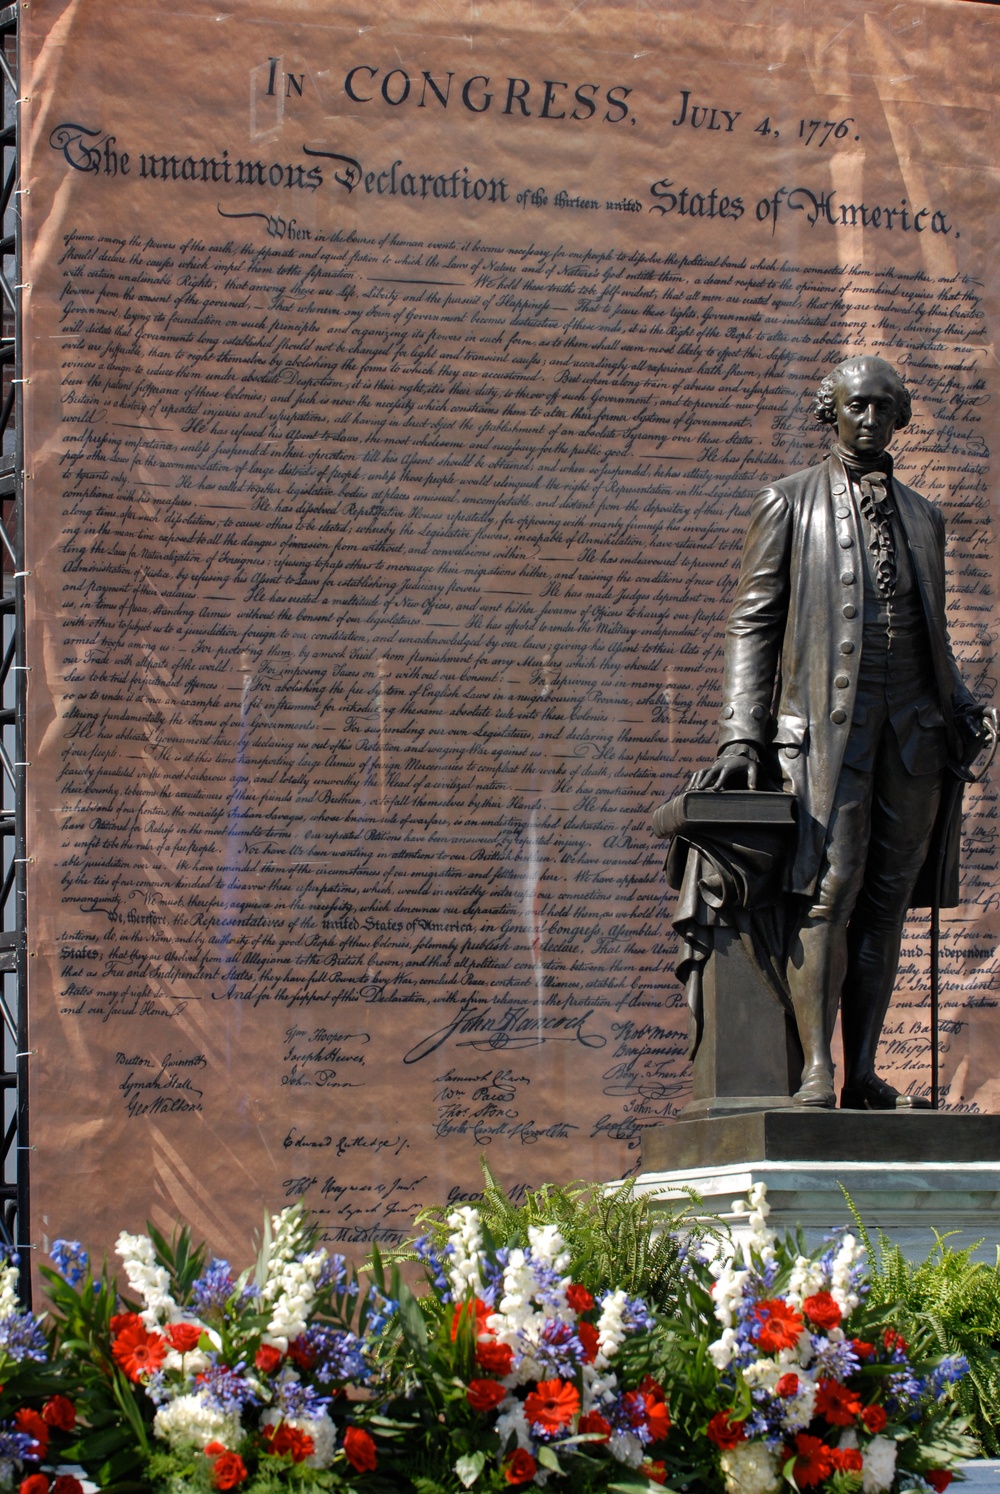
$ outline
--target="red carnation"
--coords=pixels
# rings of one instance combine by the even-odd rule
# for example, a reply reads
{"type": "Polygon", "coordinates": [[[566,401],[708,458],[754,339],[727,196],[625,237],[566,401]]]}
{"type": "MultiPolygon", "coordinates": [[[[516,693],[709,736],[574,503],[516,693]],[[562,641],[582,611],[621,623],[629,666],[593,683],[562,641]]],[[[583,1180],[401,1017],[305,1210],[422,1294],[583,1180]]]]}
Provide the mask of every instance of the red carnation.
{"type": "Polygon", "coordinates": [[[798,1395],[800,1383],[797,1374],[788,1371],[780,1377],[775,1385],[775,1394],[782,1398],[790,1398],[798,1395]]]}
{"type": "Polygon", "coordinates": [[[363,1429],[355,1426],[349,1426],[344,1433],[343,1446],[346,1457],[356,1472],[373,1471],[377,1467],[376,1446],[370,1434],[363,1429]]]}
{"type": "Polygon", "coordinates": [[[46,1455],[49,1441],[49,1428],[37,1411],[27,1408],[22,1408],[15,1413],[14,1420],[15,1427],[18,1431],[28,1434],[38,1446],[38,1452],[28,1455],[41,1458],[46,1455]]]}
{"type": "Polygon", "coordinates": [[[196,1349],[200,1341],[202,1330],[199,1325],[188,1322],[182,1322],[166,1326],[164,1334],[170,1345],[175,1351],[183,1355],[196,1349]]]}
{"type": "Polygon", "coordinates": [[[593,1410],[580,1416],[577,1429],[579,1434],[587,1434],[600,1436],[602,1442],[607,1442],[610,1438],[612,1431],[611,1425],[597,1410],[593,1410]]]}
{"type": "Polygon", "coordinates": [[[540,1427],[545,1433],[552,1435],[571,1422],[579,1410],[580,1398],[576,1387],[569,1382],[556,1378],[539,1382],[535,1390],[529,1393],[524,1403],[525,1416],[530,1424],[540,1427]]]}
{"type": "Polygon", "coordinates": [[[709,1440],[722,1450],[729,1450],[745,1439],[745,1420],[730,1420],[727,1412],[721,1411],[713,1415],[706,1428],[706,1434],[709,1440]]]}
{"type": "Polygon", "coordinates": [[[130,1380],[137,1382],[143,1377],[158,1370],[167,1352],[165,1339],[160,1334],[148,1333],[141,1321],[128,1327],[116,1337],[112,1344],[112,1355],[130,1380]]]}
{"type": "Polygon", "coordinates": [[[518,1485],[524,1483],[533,1478],[537,1470],[537,1465],[532,1455],[522,1448],[517,1448],[504,1459],[502,1467],[507,1483],[513,1485],[518,1485]]]}
{"type": "Polygon", "coordinates": [[[66,1397],[60,1394],[55,1394],[44,1404],[41,1413],[43,1421],[49,1426],[68,1432],[73,1430],[76,1424],[76,1412],[73,1403],[66,1397]]]}
{"type": "Polygon", "coordinates": [[[593,1296],[583,1285],[572,1283],[566,1288],[566,1300],[569,1307],[579,1315],[592,1309],[595,1305],[593,1296]]]}
{"type": "Polygon", "coordinates": [[[513,1351],[510,1346],[491,1338],[477,1342],[475,1357],[475,1363],[489,1374],[501,1377],[510,1374],[513,1364],[513,1351]]]}
{"type": "Polygon", "coordinates": [[[654,1461],[646,1459],[641,1465],[638,1471],[646,1477],[649,1481],[658,1485],[666,1484],[666,1466],[663,1460],[654,1461]]]}
{"type": "Polygon", "coordinates": [[[830,1448],[830,1455],[833,1465],[834,1471],[853,1472],[863,1472],[863,1459],[860,1449],[853,1447],[830,1448]]]}
{"type": "Polygon", "coordinates": [[[874,1345],[865,1341],[856,1338],[850,1340],[852,1350],[859,1360],[865,1360],[874,1356],[876,1351],[874,1345]]]}
{"type": "Polygon", "coordinates": [[[45,1474],[35,1473],[28,1476],[21,1481],[19,1488],[19,1494],[48,1494],[49,1488],[49,1481],[45,1474]]]}
{"type": "Polygon", "coordinates": [[[885,1330],[883,1337],[883,1343],[885,1348],[890,1352],[898,1350],[905,1354],[908,1349],[908,1342],[896,1331],[890,1328],[885,1330]]]}
{"type": "Polygon", "coordinates": [[[860,1398],[854,1391],[836,1381],[828,1379],[820,1379],[815,1404],[815,1413],[825,1418],[830,1424],[840,1426],[850,1426],[862,1409],[860,1398]]]}
{"type": "Polygon", "coordinates": [[[466,1392],[468,1403],[475,1412],[487,1413],[495,1409],[504,1398],[507,1392],[505,1388],[495,1380],[487,1379],[471,1379],[466,1392]]]}
{"type": "Polygon", "coordinates": [[[223,1450],[214,1463],[212,1478],[214,1487],[222,1491],[232,1490],[247,1477],[247,1469],[241,1457],[235,1452],[223,1450]]]}
{"type": "Polygon", "coordinates": [[[584,1351],[584,1363],[593,1363],[599,1350],[599,1337],[598,1330],[591,1324],[585,1321],[579,1321],[576,1326],[576,1334],[584,1351]]]}
{"type": "Polygon", "coordinates": [[[781,1350],[794,1347],[804,1329],[804,1323],[800,1314],[789,1307],[785,1301],[779,1298],[760,1302],[754,1307],[754,1314],[760,1326],[757,1342],[760,1349],[766,1353],[777,1352],[781,1350]]]}
{"type": "Polygon", "coordinates": [[[805,1433],[799,1433],[795,1439],[795,1450],[797,1454],[794,1466],[794,1478],[800,1489],[821,1483],[833,1472],[834,1466],[830,1448],[820,1439],[805,1433]]]}
{"type": "Polygon", "coordinates": [[[953,1480],[953,1474],[947,1470],[928,1470],[922,1475],[925,1481],[933,1487],[937,1494],[943,1494],[953,1480]]]}
{"type": "Polygon", "coordinates": [[[879,1433],[886,1427],[888,1418],[884,1409],[881,1405],[873,1404],[863,1408],[861,1416],[866,1429],[873,1434],[879,1433]]]}
{"type": "Polygon", "coordinates": [[[254,1362],[257,1369],[262,1373],[268,1375],[273,1374],[281,1364],[283,1357],[282,1352],[273,1345],[262,1344],[256,1352],[254,1362]]]}
{"type": "Polygon", "coordinates": [[[262,1430],[268,1452],[276,1456],[290,1456],[294,1463],[304,1462],[316,1450],[313,1438],[300,1429],[283,1422],[276,1429],[268,1424],[262,1430]]]}
{"type": "Polygon", "coordinates": [[[317,1361],[317,1351],[304,1336],[299,1336],[290,1342],[288,1346],[288,1357],[298,1369],[305,1371],[313,1369],[317,1361]]]}
{"type": "Polygon", "coordinates": [[[824,1332],[840,1325],[842,1318],[841,1309],[829,1291],[822,1291],[807,1298],[803,1303],[803,1311],[812,1323],[824,1332]]]}
{"type": "Polygon", "coordinates": [[[82,1483],[75,1476],[63,1474],[56,1477],[51,1488],[51,1494],[84,1494],[82,1483]]]}

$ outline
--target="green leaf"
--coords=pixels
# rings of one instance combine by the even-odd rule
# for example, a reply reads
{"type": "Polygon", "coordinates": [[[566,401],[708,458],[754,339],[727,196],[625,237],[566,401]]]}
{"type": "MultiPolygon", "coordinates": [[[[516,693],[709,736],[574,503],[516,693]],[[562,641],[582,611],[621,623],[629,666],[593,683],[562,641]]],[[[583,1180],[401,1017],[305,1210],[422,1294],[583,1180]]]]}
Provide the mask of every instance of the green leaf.
{"type": "Polygon", "coordinates": [[[454,1470],[464,1488],[470,1488],[476,1481],[483,1469],[486,1459],[486,1453],[481,1450],[459,1458],[454,1465],[454,1470]]]}
{"type": "Polygon", "coordinates": [[[546,1445],[541,1445],[537,1450],[537,1462],[554,1472],[562,1474],[563,1470],[552,1448],[546,1445]]]}

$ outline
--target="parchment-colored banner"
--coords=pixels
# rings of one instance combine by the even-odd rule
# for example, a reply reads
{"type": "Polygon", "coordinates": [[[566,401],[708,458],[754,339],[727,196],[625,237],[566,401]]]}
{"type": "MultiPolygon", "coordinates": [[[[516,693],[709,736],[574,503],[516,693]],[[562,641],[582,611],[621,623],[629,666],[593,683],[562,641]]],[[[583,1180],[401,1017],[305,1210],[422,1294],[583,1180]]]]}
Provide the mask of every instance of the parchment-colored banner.
{"type": "MultiPolygon", "coordinates": [[[[826,440],[806,414],[816,380],[849,352],[881,352],[912,382],[917,418],[893,448],[904,480],[941,503],[949,525],[953,639],[972,689],[995,696],[996,475],[986,440],[996,385],[996,10],[952,3],[709,4],[400,4],[207,7],[36,0],[23,11],[30,639],[32,1133],[35,1228],[105,1246],[118,1227],[185,1216],[223,1252],[268,1207],[303,1193],[335,1243],[400,1238],[416,1208],[474,1186],[481,1152],[510,1186],[634,1169],[641,1127],[669,1121],[688,1095],[685,1012],[651,811],[714,753],[722,637],[749,501],[760,481],[818,460],[826,440]]],[[[969,795],[964,908],[945,925],[944,1087],[951,1107],[993,1109],[998,1095],[996,807],[983,790],[969,795]]],[[[903,1088],[927,1084],[925,930],[913,925],[882,1053],[903,1088]]]]}

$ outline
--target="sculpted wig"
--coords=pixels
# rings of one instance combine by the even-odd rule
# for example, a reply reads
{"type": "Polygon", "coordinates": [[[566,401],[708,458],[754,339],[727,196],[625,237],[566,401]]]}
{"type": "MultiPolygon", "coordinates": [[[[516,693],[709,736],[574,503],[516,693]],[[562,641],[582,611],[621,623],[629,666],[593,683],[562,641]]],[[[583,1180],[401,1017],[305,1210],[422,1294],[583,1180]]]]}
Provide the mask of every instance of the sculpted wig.
{"type": "Polygon", "coordinates": [[[835,425],[837,420],[836,395],[845,373],[863,363],[878,364],[890,373],[896,386],[897,415],[895,424],[897,430],[903,429],[910,422],[912,411],[911,396],[905,384],[896,371],[886,361],[875,358],[857,357],[845,361],[824,378],[818,388],[811,407],[811,414],[821,423],[835,425]]]}

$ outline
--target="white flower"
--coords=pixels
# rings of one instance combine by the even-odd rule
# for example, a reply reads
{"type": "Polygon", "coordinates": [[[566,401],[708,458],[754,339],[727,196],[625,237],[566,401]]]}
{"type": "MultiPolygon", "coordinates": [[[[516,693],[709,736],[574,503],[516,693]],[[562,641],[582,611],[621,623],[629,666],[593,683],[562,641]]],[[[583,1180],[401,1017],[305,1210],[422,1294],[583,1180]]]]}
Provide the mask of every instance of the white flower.
{"type": "Polygon", "coordinates": [[[715,1286],[713,1294],[714,1315],[724,1328],[731,1328],[734,1324],[739,1306],[742,1302],[744,1287],[749,1275],[747,1270],[736,1267],[732,1260],[722,1260],[712,1263],[712,1273],[715,1277],[715,1286]]]}
{"type": "Polygon", "coordinates": [[[720,1464],[727,1494],[769,1494],[778,1489],[780,1482],[776,1455],[770,1452],[763,1443],[749,1440],[721,1453],[720,1464]]]}
{"type": "Polygon", "coordinates": [[[4,1319],[19,1311],[20,1305],[17,1294],[17,1287],[19,1279],[19,1267],[9,1258],[0,1262],[0,1319],[4,1319]]]}
{"type": "Polygon", "coordinates": [[[797,1310],[801,1310],[803,1303],[807,1297],[817,1294],[826,1288],[826,1276],[821,1263],[799,1255],[794,1264],[784,1296],[789,1305],[797,1310]]]}
{"type": "Polygon", "coordinates": [[[844,1236],[831,1268],[831,1293],[845,1317],[859,1305],[860,1295],[852,1288],[851,1273],[865,1258],[866,1252],[864,1247],[848,1232],[844,1236]]]}
{"type": "Polygon", "coordinates": [[[876,1494],[890,1489],[894,1480],[897,1446],[893,1439],[875,1436],[862,1451],[863,1460],[862,1485],[865,1494],[876,1494]]]}
{"type": "Polygon", "coordinates": [[[261,1301],[273,1307],[263,1340],[285,1353],[289,1343],[305,1331],[317,1289],[316,1284],[327,1262],[327,1253],[323,1248],[307,1253],[303,1250],[309,1234],[301,1205],[295,1205],[272,1217],[272,1239],[266,1262],[265,1279],[261,1288],[261,1301]]]}
{"type": "Polygon", "coordinates": [[[131,1235],[122,1230],[116,1243],[115,1250],[123,1262],[124,1270],[130,1286],[143,1300],[145,1308],[141,1316],[147,1329],[153,1331],[163,1324],[179,1321],[182,1316],[181,1310],[171,1296],[169,1272],[157,1263],[152,1241],[146,1235],[131,1235]]]}
{"type": "Polygon", "coordinates": [[[474,1207],[463,1205],[448,1216],[447,1222],[452,1232],[449,1237],[450,1250],[447,1255],[449,1280],[455,1300],[462,1303],[470,1290],[478,1297],[482,1295],[483,1288],[480,1272],[480,1264],[483,1242],[478,1211],[474,1207]]]}
{"type": "Polygon", "coordinates": [[[501,1454],[512,1434],[516,1440],[517,1446],[527,1451],[532,1451],[532,1439],[522,1403],[509,1396],[500,1405],[496,1428],[500,1444],[501,1454]]]}
{"type": "Polygon", "coordinates": [[[708,1353],[717,1369],[721,1371],[727,1367],[733,1358],[737,1343],[737,1334],[734,1328],[725,1328],[720,1338],[709,1345],[708,1353]]]}
{"type": "Polygon", "coordinates": [[[239,1416],[234,1413],[224,1413],[196,1393],[182,1395],[160,1407],[154,1419],[153,1430],[157,1437],[168,1442],[172,1449],[188,1444],[202,1450],[212,1441],[218,1441],[229,1447],[234,1447],[240,1436],[239,1416]]]}
{"type": "Polygon", "coordinates": [[[607,1445],[609,1453],[618,1461],[632,1468],[638,1468],[642,1462],[645,1455],[644,1445],[638,1437],[632,1433],[628,1432],[614,1431],[611,1436],[607,1445]]]}

